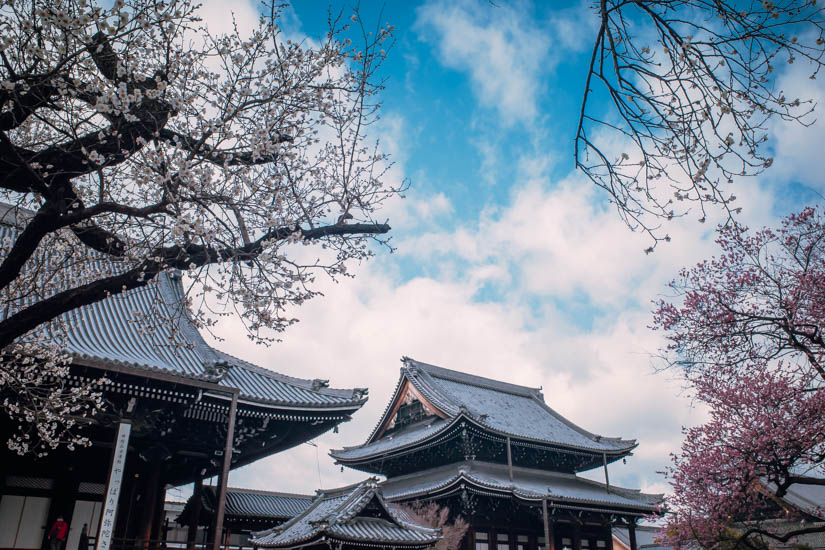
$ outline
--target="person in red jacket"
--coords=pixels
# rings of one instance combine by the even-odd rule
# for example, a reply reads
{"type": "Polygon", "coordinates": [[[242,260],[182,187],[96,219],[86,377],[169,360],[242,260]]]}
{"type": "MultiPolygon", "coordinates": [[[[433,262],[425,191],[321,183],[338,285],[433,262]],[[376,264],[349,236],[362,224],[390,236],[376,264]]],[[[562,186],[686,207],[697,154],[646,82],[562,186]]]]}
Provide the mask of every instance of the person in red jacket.
{"type": "Polygon", "coordinates": [[[48,533],[48,537],[50,544],[50,550],[61,550],[66,540],[68,534],[69,528],[68,524],[64,521],[62,516],[58,516],[57,520],[55,521],[48,533]]]}

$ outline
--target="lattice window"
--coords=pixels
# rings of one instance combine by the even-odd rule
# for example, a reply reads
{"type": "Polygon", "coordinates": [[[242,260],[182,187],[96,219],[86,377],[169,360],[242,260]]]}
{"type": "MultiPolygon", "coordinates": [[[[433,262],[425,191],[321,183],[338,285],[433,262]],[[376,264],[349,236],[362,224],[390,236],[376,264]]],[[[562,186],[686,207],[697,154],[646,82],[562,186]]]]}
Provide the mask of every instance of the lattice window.
{"type": "Polygon", "coordinates": [[[422,403],[418,399],[406,404],[400,406],[396,414],[395,427],[398,428],[412,424],[418,421],[423,420],[426,416],[422,403]]]}

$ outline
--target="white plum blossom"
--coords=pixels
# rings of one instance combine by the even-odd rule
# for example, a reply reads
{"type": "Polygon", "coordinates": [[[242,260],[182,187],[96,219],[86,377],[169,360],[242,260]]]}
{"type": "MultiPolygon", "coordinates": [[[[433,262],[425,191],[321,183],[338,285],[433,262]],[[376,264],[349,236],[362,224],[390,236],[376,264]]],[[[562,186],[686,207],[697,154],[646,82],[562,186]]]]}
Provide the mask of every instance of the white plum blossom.
{"type": "Polygon", "coordinates": [[[278,25],[278,2],[267,8],[253,32],[211,33],[200,20],[197,3],[187,0],[133,0],[95,3],[84,0],[19,0],[0,9],[0,160],[0,201],[13,204],[17,227],[5,238],[0,255],[0,376],[5,411],[22,429],[10,444],[18,452],[39,453],[64,443],[73,447],[85,444],[73,419],[81,407],[94,412],[100,403],[96,384],[81,389],[48,385],[68,368],[58,343],[42,334],[59,334],[59,317],[73,308],[148,284],[165,269],[185,270],[190,281],[186,302],[198,326],[208,328],[229,311],[242,315],[253,341],[266,342],[295,322],[286,309],[319,294],[312,285],[316,275],[346,276],[345,263],[371,257],[371,243],[385,243],[389,226],[376,215],[382,204],[401,190],[385,178],[390,165],[376,143],[367,141],[366,133],[376,119],[381,81],[375,76],[384,59],[391,28],[366,29],[358,14],[333,17],[324,40],[299,43],[285,39],[278,25]]]}

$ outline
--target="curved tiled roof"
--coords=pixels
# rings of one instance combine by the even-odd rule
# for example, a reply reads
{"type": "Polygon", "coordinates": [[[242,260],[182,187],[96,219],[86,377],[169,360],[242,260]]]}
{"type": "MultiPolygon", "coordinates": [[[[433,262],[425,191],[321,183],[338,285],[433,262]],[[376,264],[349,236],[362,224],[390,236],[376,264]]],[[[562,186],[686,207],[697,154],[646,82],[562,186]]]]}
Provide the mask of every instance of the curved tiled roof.
{"type": "Polygon", "coordinates": [[[645,514],[655,513],[663,495],[646,494],[639,491],[610,486],[570,474],[514,467],[511,482],[507,466],[477,461],[468,461],[389,479],[382,484],[386,498],[391,501],[404,501],[459,489],[463,485],[487,491],[495,491],[528,501],[539,501],[546,496],[552,505],[611,510],[634,511],[645,514]]]}
{"type": "MultiPolygon", "coordinates": [[[[119,365],[216,383],[225,387],[239,389],[241,398],[265,406],[299,409],[333,409],[353,411],[366,402],[366,389],[342,390],[327,388],[327,381],[292,378],[254,365],[213,348],[203,339],[185,306],[185,295],[180,275],[175,272],[162,272],[149,284],[70,311],[61,317],[65,330],[64,347],[79,362],[94,366],[119,365]]],[[[17,227],[31,213],[0,205],[0,239],[15,239],[17,227]]],[[[100,260],[101,271],[112,270],[117,265],[112,261],[100,260]]]]}
{"type": "Polygon", "coordinates": [[[241,389],[241,398],[261,403],[287,407],[314,408],[358,407],[365,402],[364,393],[358,390],[336,390],[325,387],[325,381],[306,380],[290,377],[256,366],[215,349],[207,344],[182,306],[182,283],[175,273],[160,273],[153,284],[126,292],[74,310],[64,315],[67,328],[66,349],[82,363],[84,359],[120,364],[215,382],[224,387],[241,389]]]}
{"type": "Polygon", "coordinates": [[[430,424],[412,426],[388,435],[382,433],[381,428],[386,425],[394,403],[407,380],[434,406],[450,420],[464,415],[480,426],[504,436],[588,452],[609,454],[615,459],[636,447],[636,441],[603,437],[589,432],[572,423],[547,405],[540,390],[455,371],[405,358],[399,381],[393,400],[387,407],[382,418],[365,444],[331,452],[333,457],[342,461],[355,460],[380,455],[430,437],[435,431],[445,429],[450,423],[446,421],[436,421],[430,424]]]}
{"type": "Polygon", "coordinates": [[[310,544],[314,541],[331,539],[346,543],[382,547],[398,547],[419,548],[432,546],[440,539],[440,531],[413,523],[409,516],[387,506],[374,477],[358,484],[333,491],[321,492],[313,503],[302,513],[286,523],[265,531],[253,533],[252,544],[257,547],[283,548],[310,544]]]}

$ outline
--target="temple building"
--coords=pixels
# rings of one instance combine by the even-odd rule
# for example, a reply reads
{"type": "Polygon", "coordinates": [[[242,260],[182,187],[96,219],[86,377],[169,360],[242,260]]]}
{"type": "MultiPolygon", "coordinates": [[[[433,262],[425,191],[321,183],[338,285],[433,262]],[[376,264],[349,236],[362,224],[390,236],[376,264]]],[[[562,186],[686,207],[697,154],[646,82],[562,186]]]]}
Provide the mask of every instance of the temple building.
{"type": "Polygon", "coordinates": [[[608,464],[628,457],[637,445],[636,441],[595,435],[573,424],[547,405],[540,390],[488,379],[404,358],[400,377],[394,394],[378,424],[363,445],[331,451],[338,464],[388,477],[382,484],[385,497],[392,502],[435,501],[469,522],[470,528],[464,542],[464,550],[612,550],[612,527],[627,527],[631,550],[636,550],[635,528],[639,519],[656,513],[662,497],[609,484],[608,464]],[[604,469],[605,483],[582,478],[577,473],[600,467],[604,469]]]}
{"type": "Polygon", "coordinates": [[[278,526],[253,534],[252,544],[259,548],[301,548],[309,550],[361,550],[366,547],[378,550],[417,550],[431,547],[441,538],[440,531],[417,524],[404,511],[387,505],[376,478],[370,478],[358,484],[330,491],[321,491],[309,507],[294,518],[278,526]]]}
{"type": "MultiPolygon", "coordinates": [[[[6,449],[5,440],[0,451],[0,549],[44,549],[47,531],[59,515],[70,525],[67,548],[75,550],[83,524],[99,550],[139,545],[147,549],[163,535],[165,487],[193,483],[200,487],[204,478],[218,475],[218,490],[214,502],[214,521],[207,540],[215,548],[225,540],[222,532],[228,471],[310,440],[349,419],[367,400],[365,389],[332,389],[324,379],[305,380],[286,376],[235,358],[206,344],[187,312],[183,285],[178,273],[166,272],[151,284],[66,313],[65,349],[73,358],[69,376],[59,382],[68,388],[104,377],[110,382],[102,390],[106,405],[102,414],[80,420],[92,445],[69,451],[62,447],[41,458],[20,456],[6,449]]],[[[7,211],[0,225],[0,239],[14,231],[13,210],[7,211]]],[[[18,428],[4,415],[0,421],[0,438],[6,439],[18,428]]],[[[196,535],[193,525],[188,536],[192,544],[196,535]]]]}

